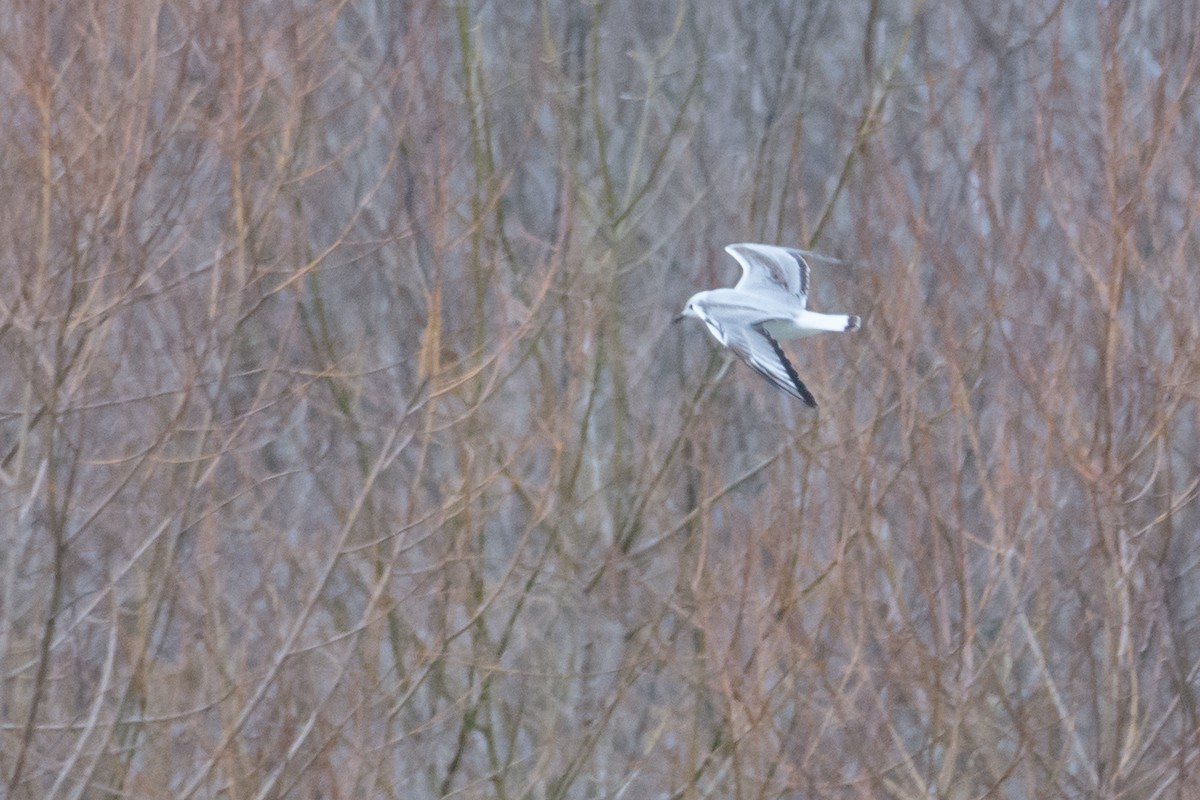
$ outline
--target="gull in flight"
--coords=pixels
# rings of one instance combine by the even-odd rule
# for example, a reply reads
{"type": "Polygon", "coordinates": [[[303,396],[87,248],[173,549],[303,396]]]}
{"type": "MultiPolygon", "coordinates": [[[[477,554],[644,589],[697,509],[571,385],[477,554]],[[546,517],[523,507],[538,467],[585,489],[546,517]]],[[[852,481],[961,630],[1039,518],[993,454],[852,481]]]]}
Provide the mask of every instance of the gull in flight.
{"type": "Polygon", "coordinates": [[[675,321],[691,316],[703,320],[713,337],[770,382],[813,408],[817,406],[815,398],[802,382],[778,341],[825,332],[853,331],[860,327],[860,317],[855,315],[815,313],[806,309],[809,290],[810,268],[801,250],[754,243],[729,244],[725,249],[742,266],[743,276],[734,287],[702,291],[693,295],[675,321]]]}

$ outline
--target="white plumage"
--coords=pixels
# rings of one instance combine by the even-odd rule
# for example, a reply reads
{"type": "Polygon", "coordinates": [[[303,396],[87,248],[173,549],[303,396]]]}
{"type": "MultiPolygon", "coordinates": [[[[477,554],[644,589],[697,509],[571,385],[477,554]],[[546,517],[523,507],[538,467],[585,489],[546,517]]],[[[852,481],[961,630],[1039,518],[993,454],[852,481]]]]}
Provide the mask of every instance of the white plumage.
{"type": "Polygon", "coordinates": [[[856,315],[815,313],[806,309],[810,283],[810,268],[801,250],[754,243],[729,244],[725,249],[742,266],[743,276],[734,287],[702,291],[691,297],[676,321],[688,316],[701,319],[717,342],[731,350],[768,381],[814,408],[818,405],[781,349],[779,341],[824,332],[852,331],[858,329],[861,319],[856,315]]]}

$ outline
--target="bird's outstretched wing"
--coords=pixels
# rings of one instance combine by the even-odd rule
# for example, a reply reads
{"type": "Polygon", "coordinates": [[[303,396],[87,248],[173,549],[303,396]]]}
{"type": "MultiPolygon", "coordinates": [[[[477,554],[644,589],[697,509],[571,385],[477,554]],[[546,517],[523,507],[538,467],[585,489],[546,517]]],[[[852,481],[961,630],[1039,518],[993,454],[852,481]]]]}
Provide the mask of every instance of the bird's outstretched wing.
{"type": "Polygon", "coordinates": [[[782,291],[799,302],[801,308],[805,308],[809,292],[810,268],[801,251],[795,249],[755,243],[728,244],[725,250],[738,261],[744,273],[734,289],[771,294],[782,291]]]}
{"type": "Polygon", "coordinates": [[[801,380],[779,344],[760,323],[747,327],[730,328],[724,331],[726,346],[769,382],[813,408],[817,407],[816,400],[801,380]]]}

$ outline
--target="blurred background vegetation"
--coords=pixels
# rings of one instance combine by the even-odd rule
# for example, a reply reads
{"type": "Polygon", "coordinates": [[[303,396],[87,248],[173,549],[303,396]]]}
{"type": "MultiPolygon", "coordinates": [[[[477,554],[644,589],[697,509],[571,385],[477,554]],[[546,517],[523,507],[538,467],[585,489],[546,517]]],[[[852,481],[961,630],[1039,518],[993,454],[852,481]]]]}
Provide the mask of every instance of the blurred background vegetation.
{"type": "Polygon", "coordinates": [[[1200,796],[1197,696],[1200,667],[1200,275],[1200,12],[1195,1],[575,0],[81,0],[7,3],[0,18],[0,712],[0,795],[13,798],[823,798],[1184,798],[1200,796]],[[738,278],[721,246],[746,239],[815,248],[844,262],[815,264],[815,308],[862,313],[865,330],[788,347],[822,407],[813,413],[718,352],[701,328],[668,324],[688,295],[738,278]]]}

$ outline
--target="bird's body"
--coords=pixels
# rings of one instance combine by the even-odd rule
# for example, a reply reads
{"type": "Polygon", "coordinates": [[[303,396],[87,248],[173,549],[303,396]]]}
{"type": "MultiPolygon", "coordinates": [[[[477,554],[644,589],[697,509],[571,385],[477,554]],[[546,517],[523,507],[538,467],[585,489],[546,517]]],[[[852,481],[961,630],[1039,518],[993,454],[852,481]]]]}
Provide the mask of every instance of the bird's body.
{"type": "Polygon", "coordinates": [[[780,346],[778,341],[821,333],[857,330],[861,321],[857,315],[813,313],[807,309],[810,269],[802,251],[763,244],[745,243],[729,245],[725,248],[742,266],[743,276],[733,288],[722,288],[699,292],[689,300],[679,318],[690,316],[701,319],[717,342],[731,350],[768,381],[815,409],[815,399],[801,381],[780,346]]]}

